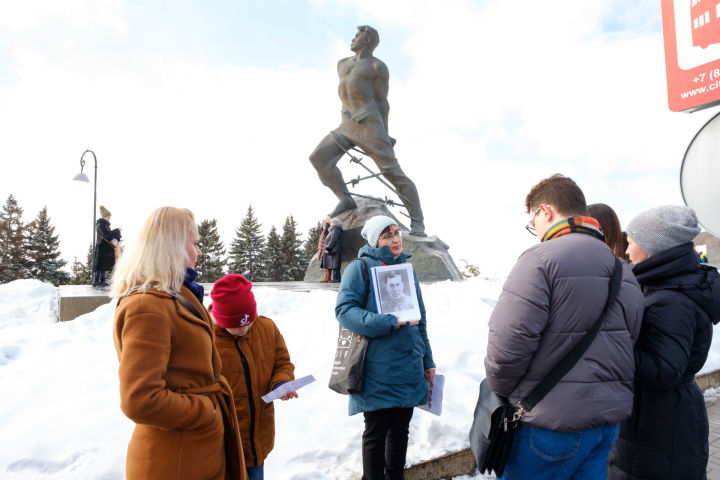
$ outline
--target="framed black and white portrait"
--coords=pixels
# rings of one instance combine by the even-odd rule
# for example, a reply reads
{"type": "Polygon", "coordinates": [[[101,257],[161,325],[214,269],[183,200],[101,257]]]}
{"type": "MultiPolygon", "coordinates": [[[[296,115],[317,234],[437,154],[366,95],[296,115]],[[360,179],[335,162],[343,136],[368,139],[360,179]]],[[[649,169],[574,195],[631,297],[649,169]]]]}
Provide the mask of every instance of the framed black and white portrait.
{"type": "Polygon", "coordinates": [[[375,267],[371,269],[373,287],[378,313],[389,313],[397,315],[401,321],[410,321],[419,320],[421,316],[416,292],[412,265],[408,263],[403,264],[375,267]]]}

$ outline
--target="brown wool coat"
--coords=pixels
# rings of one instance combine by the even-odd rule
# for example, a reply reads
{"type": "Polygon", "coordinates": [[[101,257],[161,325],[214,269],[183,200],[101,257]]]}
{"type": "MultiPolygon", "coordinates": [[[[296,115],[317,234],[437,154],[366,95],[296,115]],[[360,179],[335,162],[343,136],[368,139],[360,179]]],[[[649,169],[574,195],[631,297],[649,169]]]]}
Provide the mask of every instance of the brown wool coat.
{"type": "Polygon", "coordinates": [[[244,450],[246,465],[255,466],[262,464],[274,445],[275,428],[273,402],[265,403],[261,397],[271,391],[273,386],[280,382],[287,382],[294,379],[294,366],[291,362],[285,342],[275,323],[267,317],[259,316],[247,334],[236,338],[219,326],[215,324],[216,343],[223,365],[223,372],[232,387],[244,450]],[[253,395],[249,395],[240,352],[246,359],[251,380],[250,385],[253,395]],[[254,407],[254,415],[251,414],[251,401],[254,407]],[[251,438],[251,425],[254,433],[251,438]]]}
{"type": "Polygon", "coordinates": [[[121,409],[136,425],[128,447],[126,466],[126,479],[201,480],[247,479],[231,391],[226,379],[221,375],[221,361],[214,344],[214,331],[207,311],[186,287],[182,287],[180,294],[194,305],[204,318],[199,318],[166,293],[152,290],[133,293],[120,300],[115,313],[114,340],[120,363],[119,370],[121,409]]]}

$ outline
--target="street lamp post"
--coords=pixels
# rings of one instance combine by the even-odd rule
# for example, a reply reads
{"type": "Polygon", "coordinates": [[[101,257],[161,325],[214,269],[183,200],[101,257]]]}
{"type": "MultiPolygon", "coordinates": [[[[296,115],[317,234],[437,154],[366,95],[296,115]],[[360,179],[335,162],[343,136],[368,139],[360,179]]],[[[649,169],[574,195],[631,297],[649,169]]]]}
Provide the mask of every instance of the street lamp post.
{"type": "Polygon", "coordinates": [[[81,156],[80,161],[81,169],[80,173],[76,174],[73,180],[89,183],[89,179],[87,175],[83,173],[83,171],[85,164],[84,157],[88,152],[92,154],[94,161],[94,185],[93,208],[92,242],[92,250],[94,255],[96,237],[95,233],[96,215],[97,189],[97,158],[95,154],[92,150],[87,149],[81,156]]]}

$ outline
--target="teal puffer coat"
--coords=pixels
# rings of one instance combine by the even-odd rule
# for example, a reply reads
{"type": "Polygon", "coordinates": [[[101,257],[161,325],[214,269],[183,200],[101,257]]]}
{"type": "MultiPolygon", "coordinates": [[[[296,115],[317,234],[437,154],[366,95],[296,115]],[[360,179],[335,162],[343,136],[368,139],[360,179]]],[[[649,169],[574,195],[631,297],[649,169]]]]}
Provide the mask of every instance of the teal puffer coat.
{"type": "MultiPolygon", "coordinates": [[[[335,310],[337,320],[344,327],[354,332],[367,336],[371,339],[367,353],[364,385],[361,393],[349,396],[349,415],[387,408],[412,407],[427,403],[427,387],[423,371],[435,367],[427,332],[425,309],[419,284],[415,275],[415,287],[422,317],[418,325],[395,327],[397,321],[394,315],[377,313],[373,292],[371,287],[366,304],[362,305],[365,289],[365,281],[359,261],[353,261],[347,267],[342,278],[335,310]]],[[[364,259],[369,269],[381,265],[380,260],[387,265],[405,263],[409,255],[401,254],[397,259],[393,258],[388,247],[375,248],[365,245],[359,250],[359,257],[364,259]]]]}

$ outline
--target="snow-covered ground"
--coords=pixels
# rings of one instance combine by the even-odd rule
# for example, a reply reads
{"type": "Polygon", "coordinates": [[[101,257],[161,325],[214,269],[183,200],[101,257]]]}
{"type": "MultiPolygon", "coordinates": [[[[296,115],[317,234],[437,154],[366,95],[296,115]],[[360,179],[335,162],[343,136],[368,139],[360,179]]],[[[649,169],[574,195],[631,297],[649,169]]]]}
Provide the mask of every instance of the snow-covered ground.
{"type": "MultiPolygon", "coordinates": [[[[57,289],[34,280],[23,280],[0,285],[0,448],[0,478],[11,480],[30,479],[116,480],[124,478],[124,459],[133,424],[119,410],[117,359],[112,340],[114,301],[71,322],[57,323],[57,289]]],[[[311,480],[360,478],[361,471],[360,442],[363,425],[362,415],[347,416],[347,398],[326,388],[338,329],[333,315],[336,293],[322,290],[298,292],[261,287],[255,289],[259,313],[274,319],[285,337],[298,377],[313,373],[318,381],[300,390],[298,399],[276,403],[277,430],[275,447],[265,463],[267,479],[311,480]]],[[[438,372],[446,376],[443,412],[440,418],[417,408],[411,424],[408,465],[467,447],[467,436],[480,380],[484,377],[483,361],[487,340],[487,321],[503,281],[477,278],[462,282],[445,282],[422,286],[428,314],[429,335],[438,372]]],[[[717,340],[703,372],[720,368],[720,348],[717,340]]]]}

